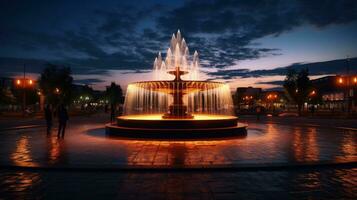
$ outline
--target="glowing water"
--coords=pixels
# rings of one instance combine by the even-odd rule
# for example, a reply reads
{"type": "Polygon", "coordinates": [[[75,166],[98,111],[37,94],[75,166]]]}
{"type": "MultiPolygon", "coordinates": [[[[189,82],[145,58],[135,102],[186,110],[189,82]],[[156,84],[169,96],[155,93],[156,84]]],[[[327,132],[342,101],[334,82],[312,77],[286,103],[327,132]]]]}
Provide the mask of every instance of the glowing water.
{"type": "Polygon", "coordinates": [[[167,51],[165,60],[162,58],[161,51],[155,59],[153,67],[154,80],[172,80],[174,77],[166,72],[172,70],[176,67],[180,67],[182,70],[190,72],[182,77],[185,80],[199,80],[199,62],[198,53],[199,52],[195,51],[192,57],[192,61],[189,60],[190,56],[189,53],[189,49],[184,38],[183,39],[179,30],[176,35],[173,34],[171,39],[170,46],[167,51]]]}
{"type": "Polygon", "coordinates": [[[124,115],[153,114],[163,114],[168,112],[170,106],[173,102],[173,94],[178,95],[177,91],[181,92],[183,96],[183,103],[187,108],[187,112],[196,115],[200,114],[221,115],[233,115],[233,104],[229,86],[223,83],[204,81],[199,81],[199,60],[197,50],[193,55],[190,61],[189,50],[184,39],[181,36],[179,30],[176,35],[173,35],[170,43],[170,47],[167,51],[165,60],[163,59],[161,53],[155,58],[153,70],[153,81],[140,82],[129,84],[126,95],[124,106],[124,115]],[[173,70],[178,67],[183,71],[189,72],[182,76],[182,81],[177,82],[173,81],[175,77],[167,72],[173,70]]]}

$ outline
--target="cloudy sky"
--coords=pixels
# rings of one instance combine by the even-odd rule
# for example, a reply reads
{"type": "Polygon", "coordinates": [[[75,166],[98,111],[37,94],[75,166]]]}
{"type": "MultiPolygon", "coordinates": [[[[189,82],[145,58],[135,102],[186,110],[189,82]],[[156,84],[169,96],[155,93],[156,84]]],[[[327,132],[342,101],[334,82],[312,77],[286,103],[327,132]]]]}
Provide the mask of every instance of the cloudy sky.
{"type": "Polygon", "coordinates": [[[112,80],[125,86],[128,82],[151,79],[150,71],[155,57],[158,51],[166,52],[172,33],[180,29],[187,42],[191,52],[198,50],[205,79],[229,82],[232,88],[239,86],[257,86],[265,88],[278,87],[284,77],[285,67],[309,67],[314,78],[329,74],[344,73],[346,64],[346,57],[351,58],[349,63],[352,70],[357,70],[357,43],[357,1],[353,0],[228,0],[195,0],[191,1],[165,0],[93,1],[70,1],[62,0],[54,1],[0,0],[0,76],[18,76],[25,62],[29,76],[36,77],[46,63],[50,62],[70,66],[78,83],[92,84],[96,89],[102,89],[112,80]]]}

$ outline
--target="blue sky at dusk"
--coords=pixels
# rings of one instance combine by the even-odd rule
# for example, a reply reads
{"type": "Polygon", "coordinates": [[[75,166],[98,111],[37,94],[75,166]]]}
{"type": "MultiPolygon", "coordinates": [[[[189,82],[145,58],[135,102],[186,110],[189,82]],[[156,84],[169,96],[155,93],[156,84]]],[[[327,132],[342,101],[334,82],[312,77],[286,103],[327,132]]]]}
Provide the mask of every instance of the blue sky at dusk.
{"type": "Polygon", "coordinates": [[[166,52],[172,33],[180,29],[188,44],[191,54],[195,50],[199,51],[203,76],[206,79],[229,82],[232,88],[240,86],[257,86],[265,88],[273,88],[279,86],[275,83],[284,78],[284,67],[314,67],[311,71],[312,78],[332,74],[345,73],[344,59],[351,58],[350,66],[353,71],[357,71],[357,44],[357,0],[318,0],[314,1],[304,0],[271,0],[267,1],[237,0],[202,0],[171,1],[167,0],[95,1],[38,1],[0,0],[0,76],[16,76],[21,73],[23,64],[27,64],[27,70],[30,76],[37,77],[47,62],[70,66],[77,82],[93,85],[96,89],[102,89],[113,80],[125,86],[129,82],[151,79],[150,71],[155,57],[158,51],[166,52]],[[341,60],[328,64],[323,62],[341,60]]]}

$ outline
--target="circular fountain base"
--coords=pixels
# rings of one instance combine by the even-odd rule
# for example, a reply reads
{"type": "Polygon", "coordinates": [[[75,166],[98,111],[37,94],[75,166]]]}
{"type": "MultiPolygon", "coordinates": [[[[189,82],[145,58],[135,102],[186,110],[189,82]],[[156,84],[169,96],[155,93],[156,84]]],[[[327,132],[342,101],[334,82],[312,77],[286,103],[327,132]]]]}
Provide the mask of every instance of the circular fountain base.
{"type": "Polygon", "coordinates": [[[122,116],[117,118],[117,124],[110,124],[106,125],[106,133],[109,135],[134,138],[206,138],[217,137],[240,136],[244,136],[248,133],[246,132],[247,124],[237,123],[237,117],[232,116],[210,115],[194,115],[194,119],[183,118],[185,119],[163,119],[161,115],[131,115],[129,116],[122,116]]]}

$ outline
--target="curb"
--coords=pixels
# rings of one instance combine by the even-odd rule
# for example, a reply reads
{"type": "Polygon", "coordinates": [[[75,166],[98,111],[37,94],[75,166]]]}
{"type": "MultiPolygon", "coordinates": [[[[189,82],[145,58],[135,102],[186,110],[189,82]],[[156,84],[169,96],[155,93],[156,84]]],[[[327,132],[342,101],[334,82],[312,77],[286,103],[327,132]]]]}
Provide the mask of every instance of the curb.
{"type": "Polygon", "coordinates": [[[281,163],[266,165],[248,165],[244,166],[230,165],[202,166],[174,167],[159,166],[153,167],[136,166],[111,168],[95,167],[76,167],[54,166],[56,167],[48,166],[22,166],[4,165],[0,165],[0,170],[27,171],[46,171],[69,172],[132,172],[150,173],[155,172],[208,172],[212,171],[221,172],[241,172],[264,171],[297,171],[302,170],[307,171],[319,169],[348,169],[357,168],[357,160],[356,162],[334,163],[315,163],[293,164],[281,164],[281,163]]]}
{"type": "Polygon", "coordinates": [[[33,128],[46,127],[46,125],[27,125],[23,126],[17,126],[13,127],[5,128],[0,129],[0,132],[2,132],[14,130],[30,129],[33,128]]]}

